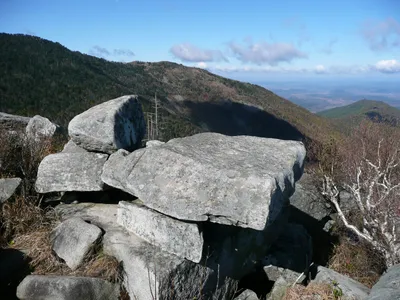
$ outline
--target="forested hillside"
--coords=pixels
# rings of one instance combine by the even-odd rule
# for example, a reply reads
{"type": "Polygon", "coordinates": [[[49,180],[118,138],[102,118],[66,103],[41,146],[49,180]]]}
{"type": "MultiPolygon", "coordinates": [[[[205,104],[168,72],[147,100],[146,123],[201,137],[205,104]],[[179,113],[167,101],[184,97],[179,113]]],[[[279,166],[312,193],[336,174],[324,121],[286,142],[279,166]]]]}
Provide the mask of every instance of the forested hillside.
{"type": "Polygon", "coordinates": [[[47,117],[63,125],[67,124],[71,117],[98,103],[126,94],[140,94],[145,113],[153,110],[153,99],[156,92],[161,105],[161,131],[164,139],[191,134],[200,131],[215,131],[231,135],[244,134],[291,139],[301,139],[308,138],[320,140],[332,131],[327,121],[259,86],[223,78],[201,69],[187,67],[170,62],[148,63],[143,62],[123,63],[111,62],[77,52],[71,51],[59,44],[36,37],[23,35],[0,34],[0,72],[1,76],[0,87],[0,111],[29,116],[39,114],[47,117]]]}

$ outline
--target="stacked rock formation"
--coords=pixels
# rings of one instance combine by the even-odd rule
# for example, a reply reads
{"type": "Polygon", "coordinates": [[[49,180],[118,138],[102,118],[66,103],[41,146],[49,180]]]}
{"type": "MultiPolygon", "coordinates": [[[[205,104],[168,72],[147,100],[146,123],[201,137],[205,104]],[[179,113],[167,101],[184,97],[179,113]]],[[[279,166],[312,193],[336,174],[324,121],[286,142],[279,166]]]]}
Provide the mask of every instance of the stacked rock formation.
{"type": "MultiPolygon", "coordinates": [[[[102,239],[104,251],[123,262],[125,287],[132,299],[192,299],[200,294],[206,299],[230,299],[234,294],[238,281],[245,275],[253,271],[254,267],[266,254],[287,224],[287,208],[297,180],[302,176],[305,149],[301,142],[245,136],[230,137],[215,133],[204,133],[185,138],[173,139],[166,143],[151,141],[146,148],[138,149],[145,134],[145,124],[142,110],[136,96],[124,96],[96,106],[77,116],[70,122],[68,130],[71,139],[61,153],[49,155],[39,165],[36,188],[39,193],[62,192],[97,192],[117,189],[134,196],[136,200],[121,201],[117,204],[101,204],[85,203],[57,206],[63,219],[80,218],[102,228],[105,233],[102,239]]],[[[79,263],[74,260],[74,267],[79,263]]]]}

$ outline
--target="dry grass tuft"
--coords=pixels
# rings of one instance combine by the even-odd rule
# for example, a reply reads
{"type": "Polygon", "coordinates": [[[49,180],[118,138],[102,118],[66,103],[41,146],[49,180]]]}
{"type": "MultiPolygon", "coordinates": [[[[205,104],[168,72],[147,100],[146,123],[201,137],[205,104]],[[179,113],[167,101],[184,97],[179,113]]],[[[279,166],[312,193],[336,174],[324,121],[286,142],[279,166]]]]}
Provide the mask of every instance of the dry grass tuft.
{"type": "Polygon", "coordinates": [[[31,197],[27,198],[20,196],[16,196],[14,201],[4,203],[2,207],[2,219],[3,235],[7,240],[12,236],[18,236],[33,232],[39,231],[52,226],[57,223],[57,217],[55,213],[52,209],[42,210],[36,203],[39,199],[36,197],[31,197]]]}
{"type": "Polygon", "coordinates": [[[288,288],[283,300],[312,300],[316,299],[323,300],[335,300],[339,299],[337,294],[335,296],[334,290],[332,286],[328,284],[324,284],[310,283],[308,286],[296,285],[293,287],[288,288]]]}
{"type": "Polygon", "coordinates": [[[342,237],[339,244],[335,246],[332,257],[330,258],[328,267],[361,283],[370,288],[378,281],[385,268],[385,262],[382,256],[375,252],[368,245],[361,243],[353,244],[347,237],[342,237]]]}
{"type": "Polygon", "coordinates": [[[121,268],[120,264],[116,258],[105,254],[101,253],[94,256],[81,267],[76,271],[80,276],[84,276],[100,278],[107,280],[111,282],[121,282],[120,274],[121,268]]]}

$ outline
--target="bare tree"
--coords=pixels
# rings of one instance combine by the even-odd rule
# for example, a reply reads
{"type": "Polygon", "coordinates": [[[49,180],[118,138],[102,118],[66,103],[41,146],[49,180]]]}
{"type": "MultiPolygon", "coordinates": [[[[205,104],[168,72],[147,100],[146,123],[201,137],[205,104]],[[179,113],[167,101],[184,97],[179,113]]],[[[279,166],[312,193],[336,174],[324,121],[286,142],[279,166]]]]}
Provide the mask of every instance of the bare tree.
{"type": "Polygon", "coordinates": [[[338,151],[340,160],[330,164],[330,168],[324,170],[322,189],[322,193],[334,207],[345,227],[352,232],[359,238],[369,243],[375,249],[385,256],[387,267],[400,262],[400,217],[399,213],[400,207],[400,137],[399,130],[380,124],[365,122],[356,130],[348,140],[344,142],[338,151]],[[351,196],[349,201],[353,201],[357,209],[356,218],[350,218],[344,209],[345,203],[340,201],[340,190],[346,190],[351,196]]]}

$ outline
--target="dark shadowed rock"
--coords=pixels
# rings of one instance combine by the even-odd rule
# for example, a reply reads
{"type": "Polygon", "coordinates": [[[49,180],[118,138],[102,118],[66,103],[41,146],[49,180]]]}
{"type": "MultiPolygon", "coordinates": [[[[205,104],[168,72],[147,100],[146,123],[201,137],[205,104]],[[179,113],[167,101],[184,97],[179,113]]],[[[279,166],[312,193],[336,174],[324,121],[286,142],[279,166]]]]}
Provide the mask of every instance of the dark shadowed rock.
{"type": "Polygon", "coordinates": [[[59,153],[46,156],[39,165],[36,183],[36,188],[37,192],[42,193],[69,191],[99,191],[103,190],[104,183],[101,180],[101,174],[103,166],[108,157],[106,154],[92,153],[59,153]]]}
{"type": "Polygon", "coordinates": [[[313,256],[312,241],[306,230],[301,225],[289,223],[282,228],[282,233],[272,245],[263,261],[265,271],[269,280],[276,281],[280,277],[290,284],[292,284],[297,280],[301,281],[306,277],[300,278],[302,273],[307,274],[310,265],[313,260],[313,256]]]}
{"type": "Polygon", "coordinates": [[[69,124],[68,131],[71,138],[76,144],[85,149],[91,151],[95,151],[107,153],[112,153],[119,149],[125,149],[131,151],[135,150],[140,144],[145,134],[145,124],[143,112],[137,96],[130,95],[121,97],[99,104],[80,114],[74,117],[69,124]]]}
{"type": "Polygon", "coordinates": [[[19,178],[6,178],[4,179],[0,179],[0,204],[6,201],[13,196],[16,191],[21,183],[22,180],[19,178]]]}
{"type": "Polygon", "coordinates": [[[25,277],[31,273],[31,268],[29,264],[30,260],[25,253],[19,250],[10,248],[0,248],[0,299],[15,299],[16,291],[18,285],[25,277]]]}
{"type": "Polygon", "coordinates": [[[332,214],[332,210],[330,206],[324,198],[321,193],[316,186],[319,184],[310,174],[305,173],[302,177],[296,184],[296,189],[294,193],[290,199],[290,204],[310,216],[317,220],[321,220],[326,217],[330,216],[332,214]]]}
{"type": "Polygon", "coordinates": [[[176,255],[180,257],[185,258],[197,263],[201,261],[203,249],[203,237],[198,224],[183,222],[161,214],[140,204],[120,201],[118,211],[118,222],[121,226],[154,245],[158,246],[163,250],[176,255]]]}
{"type": "Polygon", "coordinates": [[[172,140],[162,145],[141,149],[132,153],[120,151],[112,155],[104,167],[102,180],[109,185],[121,189],[138,197],[146,206],[178,219],[196,221],[207,221],[262,230],[269,224],[274,221],[294,191],[295,182],[301,177],[305,152],[303,144],[299,142],[244,136],[230,137],[214,133],[203,133],[189,137],[172,140]]]}
{"type": "Polygon", "coordinates": [[[367,300],[389,300],[400,299],[400,263],[389,268],[387,271],[372,288],[370,294],[367,298],[367,300]]]}
{"type": "Polygon", "coordinates": [[[69,267],[73,270],[77,269],[81,264],[90,250],[102,235],[102,231],[97,226],[87,223],[80,218],[74,217],[63,222],[56,227],[51,233],[52,247],[53,251],[57,254],[57,256],[63,259],[69,267]]]}
{"type": "Polygon", "coordinates": [[[93,300],[117,300],[119,295],[119,289],[118,285],[96,278],[84,277],[62,276],[53,276],[29,275],[22,281],[17,290],[17,297],[22,300],[93,300]]]}

